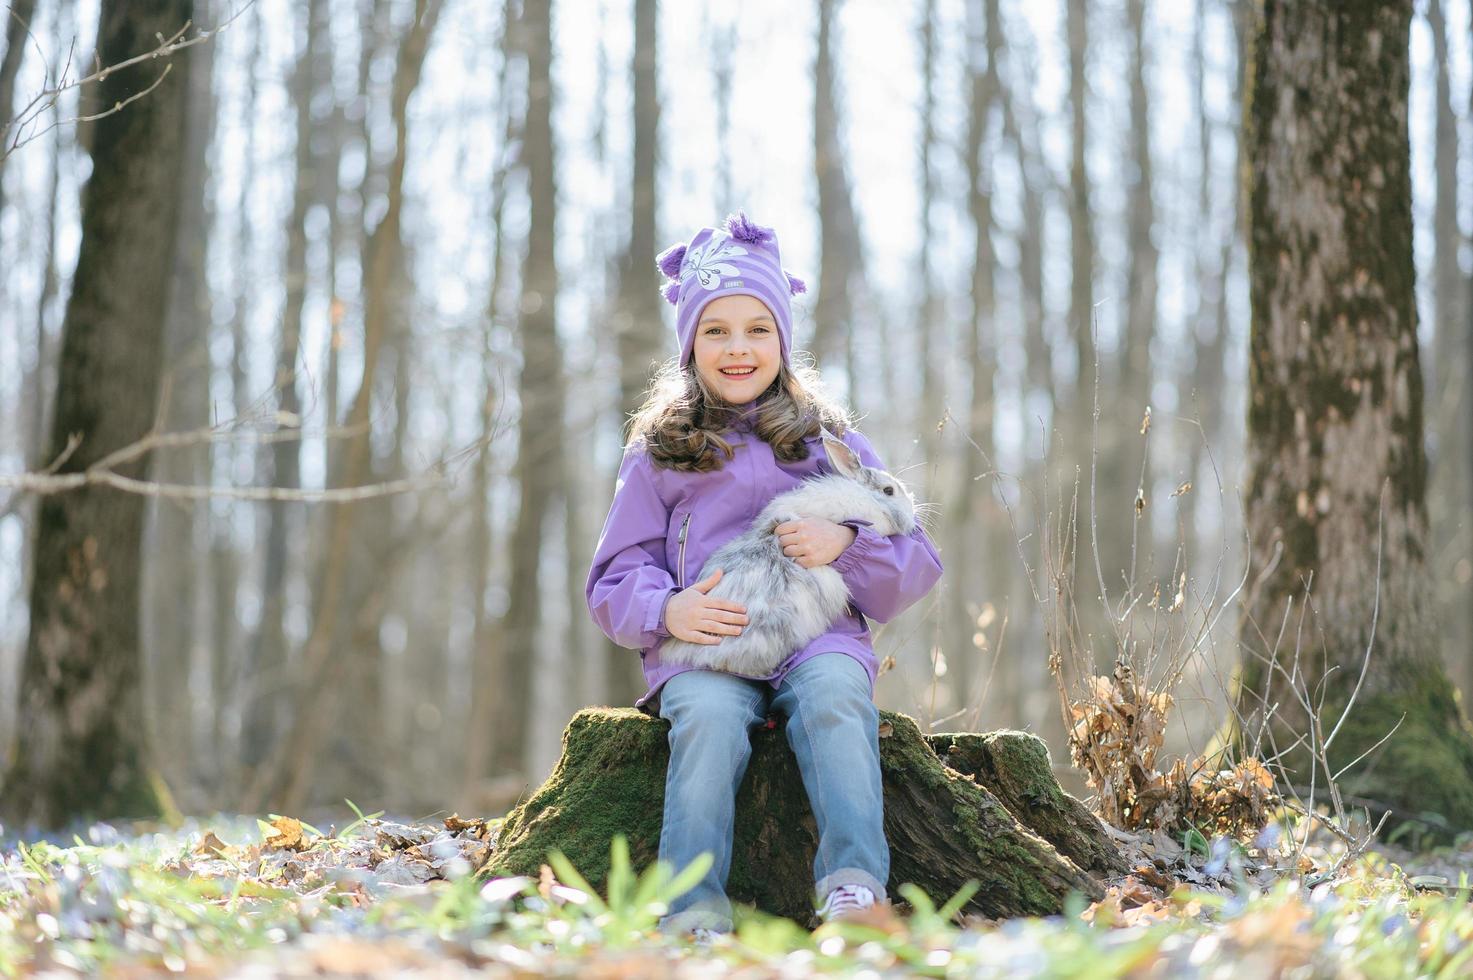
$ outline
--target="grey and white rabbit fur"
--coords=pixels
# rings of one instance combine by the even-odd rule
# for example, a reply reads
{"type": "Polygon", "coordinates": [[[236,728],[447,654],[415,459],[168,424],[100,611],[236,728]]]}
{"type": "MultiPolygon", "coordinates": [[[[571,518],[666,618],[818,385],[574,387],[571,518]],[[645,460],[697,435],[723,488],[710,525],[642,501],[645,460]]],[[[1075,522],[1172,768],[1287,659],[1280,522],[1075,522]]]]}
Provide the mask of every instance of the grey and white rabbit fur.
{"type": "Polygon", "coordinates": [[[806,569],[784,554],[774,527],[787,521],[815,516],[838,523],[850,519],[865,519],[879,535],[908,534],[915,528],[915,503],[910,491],[895,477],[880,469],[865,467],[846,444],[825,431],[822,443],[835,473],[811,477],[797,487],[773,498],[746,530],[713,553],[698,574],[703,580],[721,568],[724,576],[707,594],[741,603],[746,607],[748,622],[739,636],[723,635],[718,644],[697,644],[670,637],[660,647],[661,662],[694,666],[757,677],[772,675],[783,660],[824,633],[849,603],[849,592],[841,574],[828,565],[806,569]]]}

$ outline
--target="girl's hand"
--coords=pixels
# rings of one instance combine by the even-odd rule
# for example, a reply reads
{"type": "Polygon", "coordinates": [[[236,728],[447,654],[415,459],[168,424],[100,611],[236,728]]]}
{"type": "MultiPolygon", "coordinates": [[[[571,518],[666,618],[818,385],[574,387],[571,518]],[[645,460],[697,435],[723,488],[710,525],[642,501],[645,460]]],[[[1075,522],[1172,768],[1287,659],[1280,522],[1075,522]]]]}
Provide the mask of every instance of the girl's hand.
{"type": "Polygon", "coordinates": [[[719,568],[711,576],[677,593],[668,600],[664,612],[665,628],[672,636],[684,641],[707,645],[719,644],[723,635],[740,635],[743,626],[748,624],[745,606],[730,600],[710,597],[706,594],[719,582],[723,573],[719,568]]]}
{"type": "Polygon", "coordinates": [[[857,537],[857,532],[852,528],[820,518],[805,518],[778,524],[774,530],[782,545],[784,555],[795,559],[800,566],[807,569],[829,564],[837,558],[857,537]]]}

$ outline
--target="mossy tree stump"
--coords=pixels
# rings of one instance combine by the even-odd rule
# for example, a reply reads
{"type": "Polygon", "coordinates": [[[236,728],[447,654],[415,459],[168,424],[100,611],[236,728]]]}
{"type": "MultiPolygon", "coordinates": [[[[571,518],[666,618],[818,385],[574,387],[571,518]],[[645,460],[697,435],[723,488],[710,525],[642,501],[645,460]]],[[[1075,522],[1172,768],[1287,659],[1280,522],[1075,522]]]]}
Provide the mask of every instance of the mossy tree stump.
{"type": "MultiPolygon", "coordinates": [[[[1098,820],[1056,784],[1042,741],[1018,732],[923,736],[910,717],[882,710],[880,747],[885,803],[885,829],[891,853],[890,893],[909,881],[942,902],[973,877],[982,883],[966,910],[994,917],[1057,914],[1071,890],[1096,900],[1104,894],[1100,878],[1125,872],[1124,863],[1098,820]]],[[[562,757],[544,785],[508,815],[486,873],[494,875],[536,874],[549,849],[559,848],[600,891],[608,870],[610,842],[616,833],[626,835],[636,869],[655,862],[661,829],[668,748],[668,723],[628,708],[590,708],[577,713],[564,732],[562,757]]],[[[817,845],[816,827],[793,755],[780,727],[753,733],[753,755],[739,793],[728,892],[732,899],[807,924],[813,912],[813,861],[817,845]]]]}

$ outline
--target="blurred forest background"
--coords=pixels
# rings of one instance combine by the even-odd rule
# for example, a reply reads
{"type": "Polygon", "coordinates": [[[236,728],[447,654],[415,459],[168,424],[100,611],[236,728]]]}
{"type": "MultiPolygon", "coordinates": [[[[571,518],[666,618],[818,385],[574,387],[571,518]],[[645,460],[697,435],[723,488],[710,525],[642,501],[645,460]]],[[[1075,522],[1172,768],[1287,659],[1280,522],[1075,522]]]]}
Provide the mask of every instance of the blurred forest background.
{"type": "MultiPolygon", "coordinates": [[[[141,367],[107,382],[108,405],[164,437],[115,467],[142,504],[138,647],[143,731],[136,733],[180,808],[285,811],[342,800],[416,814],[499,810],[551,769],[565,721],[583,704],[629,704],[641,691],[637,653],[611,646],[588,619],[581,590],[620,456],[622,421],[674,339],[653,256],[738,207],[780,231],[788,267],[814,284],[797,306],[797,336],[887,461],[941,511],[933,531],[948,571],[928,600],[876,633],[879,701],[937,729],[1027,728],[1068,759],[1049,657],[1050,575],[1077,485],[1080,580],[1160,602],[1159,646],[1188,652],[1168,746],[1200,752],[1227,715],[1247,551],[1243,507],[1250,326],[1242,122],[1250,6],[1245,0],[835,0],[738,4],[628,0],[212,0],[152,5],[134,27],[135,54],[173,36],[172,12],[219,33],[170,55],[184,83],[171,103],[166,85],[98,122],[66,123],[113,104],[104,87],[48,88],[97,66],[97,3],[11,0],[0,82],[0,476],[48,467],[65,316],[77,282],[84,187],[109,119],[152,106],[175,137],[130,148],[169,200],[118,199],[117,227],[147,228],[169,278],[151,341],[113,330],[141,367]]],[[[1473,686],[1473,417],[1468,394],[1473,307],[1473,21],[1468,0],[1421,0],[1411,26],[1409,127],[1431,535],[1428,559],[1446,669],[1459,689],[1473,686]]],[[[0,487],[0,745],[16,739],[43,497],[0,487]]],[[[1113,657],[1095,585],[1078,587],[1078,615],[1106,671],[1113,657]]]]}

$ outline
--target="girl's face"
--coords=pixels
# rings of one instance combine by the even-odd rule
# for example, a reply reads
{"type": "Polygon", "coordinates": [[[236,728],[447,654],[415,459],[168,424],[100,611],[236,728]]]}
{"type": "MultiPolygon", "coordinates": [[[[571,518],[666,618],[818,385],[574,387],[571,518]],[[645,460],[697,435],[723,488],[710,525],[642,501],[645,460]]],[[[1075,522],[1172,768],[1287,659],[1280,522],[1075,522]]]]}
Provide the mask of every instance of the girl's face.
{"type": "Polygon", "coordinates": [[[772,313],[761,300],[751,295],[737,294],[718,297],[706,305],[700,315],[693,344],[692,361],[708,388],[729,404],[742,404],[756,399],[776,379],[781,361],[781,344],[772,313]]]}

